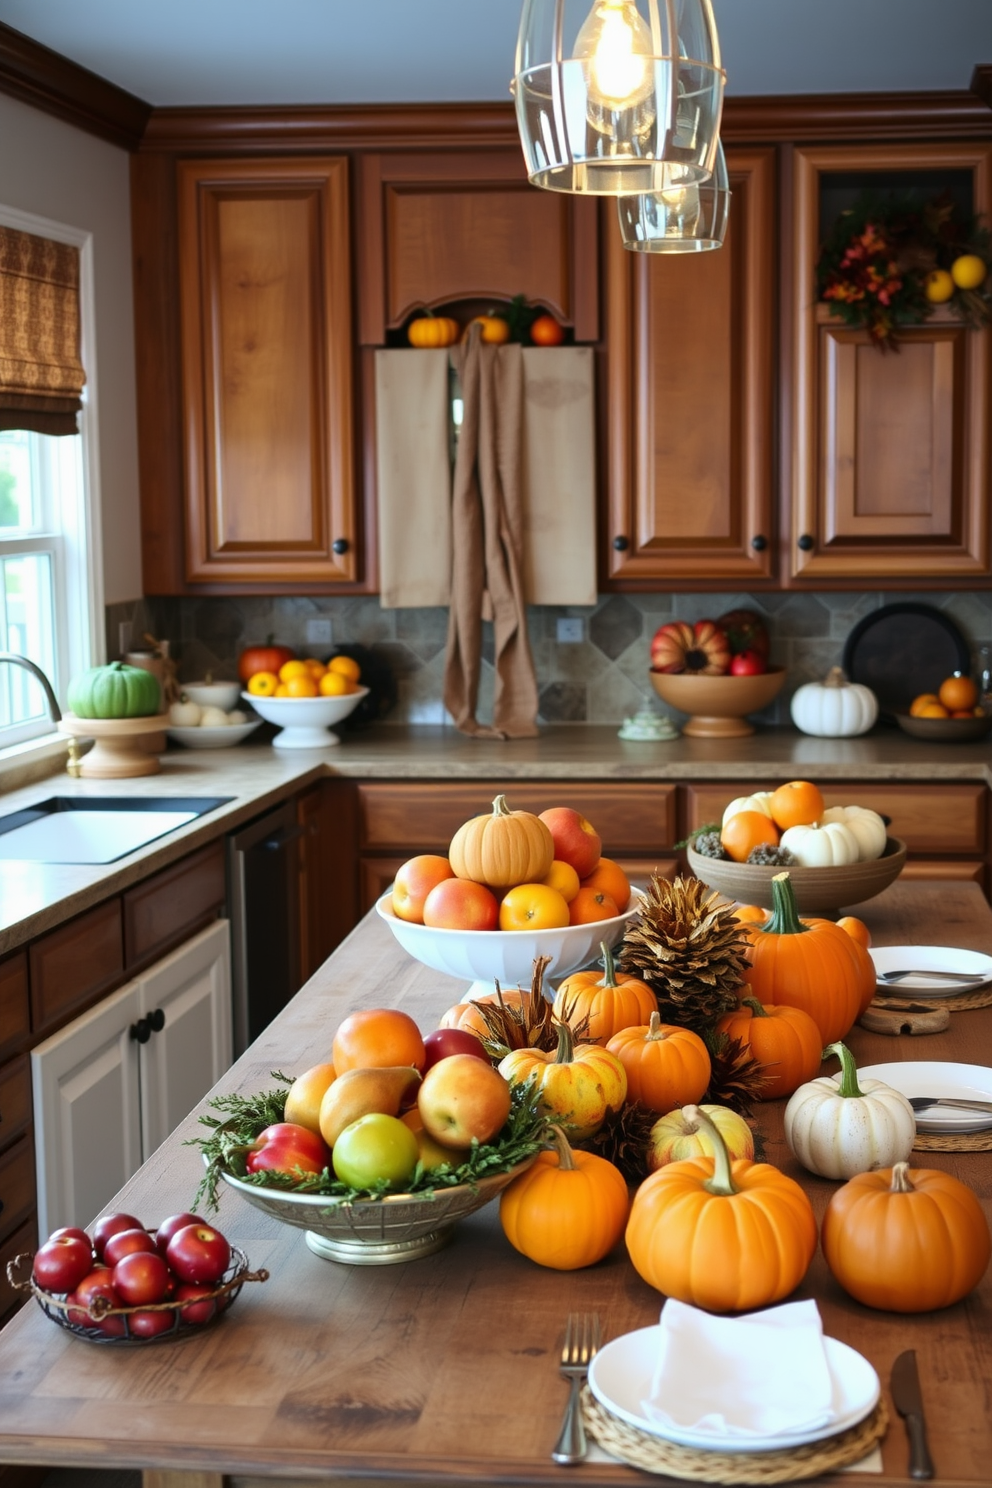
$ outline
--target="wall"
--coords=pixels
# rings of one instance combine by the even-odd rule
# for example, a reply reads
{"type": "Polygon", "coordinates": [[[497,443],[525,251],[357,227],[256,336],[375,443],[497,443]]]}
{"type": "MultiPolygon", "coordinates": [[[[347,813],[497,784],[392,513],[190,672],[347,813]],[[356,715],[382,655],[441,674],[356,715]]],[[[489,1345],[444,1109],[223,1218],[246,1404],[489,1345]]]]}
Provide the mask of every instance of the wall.
{"type": "Polygon", "coordinates": [[[131,598],[140,592],[140,547],[131,262],[129,159],[127,152],[16,100],[0,94],[0,203],[93,233],[97,333],[96,356],[98,391],[102,545],[105,600],[109,603],[131,598]]]}
{"type": "MultiPolygon", "coordinates": [[[[738,604],[752,607],[766,618],[772,642],[771,660],[788,666],[787,687],[762,719],[787,724],[790,693],[804,681],[822,678],[842,657],[846,637],[863,616],[885,604],[915,599],[945,611],[956,623],[976,654],[978,646],[992,642],[992,592],[977,591],[954,594],[912,593],[647,594],[601,596],[596,606],[583,609],[530,608],[528,622],[540,693],[541,722],[617,724],[649,702],[661,712],[670,712],[654,695],[648,675],[650,641],[656,628],[667,620],[715,617],[738,604]],[[556,641],[556,620],[563,615],[581,616],[586,622],[584,643],[563,645],[556,641]]],[[[180,680],[199,680],[209,671],[217,678],[233,677],[238,651],[269,636],[308,653],[326,656],[331,648],[306,645],[306,620],[326,616],[332,621],[333,647],[361,643],[388,665],[397,681],[398,700],[386,723],[449,723],[442,702],[447,616],[445,609],[384,610],[376,597],[149,600],[108,610],[108,654],[116,655],[117,622],[130,618],[137,637],[149,629],[155,637],[168,639],[178,659],[180,680]]],[[[493,669],[484,658],[479,715],[487,718],[491,710],[493,669]]],[[[484,656],[492,657],[491,630],[487,626],[484,656]]]]}

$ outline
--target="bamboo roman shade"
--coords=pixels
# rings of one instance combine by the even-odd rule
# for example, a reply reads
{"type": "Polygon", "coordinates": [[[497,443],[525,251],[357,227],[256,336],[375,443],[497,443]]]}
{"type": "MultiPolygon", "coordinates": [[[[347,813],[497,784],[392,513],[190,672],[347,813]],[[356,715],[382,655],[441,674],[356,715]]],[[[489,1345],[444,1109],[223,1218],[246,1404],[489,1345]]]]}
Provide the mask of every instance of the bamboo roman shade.
{"type": "Polygon", "coordinates": [[[79,253],[77,247],[0,225],[0,429],[22,429],[44,434],[75,435],[85,377],[80,355],[79,253]]]}

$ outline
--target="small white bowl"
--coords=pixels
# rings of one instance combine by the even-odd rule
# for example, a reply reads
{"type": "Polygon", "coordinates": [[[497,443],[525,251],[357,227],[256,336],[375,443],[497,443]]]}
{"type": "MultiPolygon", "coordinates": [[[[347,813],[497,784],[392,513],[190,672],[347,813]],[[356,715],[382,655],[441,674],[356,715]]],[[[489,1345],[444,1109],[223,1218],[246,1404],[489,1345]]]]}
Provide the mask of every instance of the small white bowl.
{"type": "Polygon", "coordinates": [[[264,697],[242,692],[241,697],[265,720],[278,726],[282,730],[272,741],[276,748],[321,749],[337,745],[342,741],[328,726],[345,719],[368,693],[368,688],[360,687],[354,692],[337,696],[305,698],[286,698],[264,697]]]}
{"type": "Polygon", "coordinates": [[[218,726],[168,726],[167,733],[170,738],[190,748],[199,749],[216,749],[232,747],[246,738],[260,726],[261,719],[254,719],[242,724],[218,726]]]}
{"type": "Polygon", "coordinates": [[[551,957],[545,976],[563,978],[595,959],[603,942],[612,948],[622,936],[628,922],[640,911],[641,895],[633,889],[630,905],[623,914],[606,920],[554,929],[514,931],[474,931],[437,928],[402,920],[393,913],[390,890],[376,902],[377,913],[386,922],[399,944],[416,960],[438,972],[474,980],[460,1000],[494,992],[494,977],[499,979],[501,988],[530,987],[534,958],[539,955],[551,957]]]}
{"type": "Polygon", "coordinates": [[[180,690],[189,700],[198,704],[202,707],[215,706],[226,712],[232,711],[237,705],[241,692],[241,683],[237,681],[201,681],[180,684],[180,690]]]}

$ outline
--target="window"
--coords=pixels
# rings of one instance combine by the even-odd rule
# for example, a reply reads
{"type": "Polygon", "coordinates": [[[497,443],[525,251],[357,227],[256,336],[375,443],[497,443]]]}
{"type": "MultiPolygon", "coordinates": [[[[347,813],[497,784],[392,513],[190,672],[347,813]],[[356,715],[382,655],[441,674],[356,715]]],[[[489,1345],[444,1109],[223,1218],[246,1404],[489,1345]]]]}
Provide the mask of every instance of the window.
{"type": "MultiPolygon", "coordinates": [[[[69,678],[102,658],[102,577],[97,530],[94,394],[92,241],[89,234],[0,206],[0,224],[78,246],[80,253],[80,299],[82,355],[88,373],[77,437],[0,429],[0,648],[27,656],[47,674],[63,706],[69,678]]],[[[53,731],[42,687],[24,668],[0,664],[0,749],[53,731]]]]}

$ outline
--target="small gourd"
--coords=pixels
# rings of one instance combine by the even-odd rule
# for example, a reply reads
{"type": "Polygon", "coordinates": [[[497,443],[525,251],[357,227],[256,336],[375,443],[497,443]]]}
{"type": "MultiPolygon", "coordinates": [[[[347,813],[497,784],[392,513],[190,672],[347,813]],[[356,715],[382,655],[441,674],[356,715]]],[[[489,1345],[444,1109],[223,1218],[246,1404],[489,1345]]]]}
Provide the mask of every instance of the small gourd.
{"type": "Polygon", "coordinates": [[[457,321],[449,317],[438,316],[428,313],[413,320],[408,327],[407,336],[410,345],[418,349],[429,348],[444,348],[452,345],[459,339],[460,329],[457,321]]]}
{"type": "Polygon", "coordinates": [[[828,1044],[823,1056],[836,1055],[842,1063],[839,1077],[820,1076],[798,1088],[788,1102],[784,1117],[785,1138],[791,1151],[805,1168],[823,1178],[842,1179],[908,1160],[916,1135],[915,1113],[906,1097],[880,1080],[859,1079],[853,1056],[842,1042],[828,1044]]]}
{"type": "Polygon", "coordinates": [[[798,865],[805,868],[843,866],[858,862],[860,854],[858,840],[853,831],[842,821],[833,821],[820,825],[799,825],[790,827],[782,834],[780,846],[793,854],[798,865]]]}
{"type": "Polygon", "coordinates": [[[495,889],[508,888],[518,884],[539,883],[548,876],[554,857],[554,842],[549,828],[537,815],[524,811],[511,811],[503,794],[495,798],[491,814],[474,817],[460,827],[451,842],[447,856],[456,877],[475,881],[495,889]]]}
{"type": "Polygon", "coordinates": [[[797,689],[790,703],[791,716],[796,727],[806,734],[822,737],[850,737],[866,733],[878,719],[878,703],[875,694],[865,685],[846,681],[842,668],[833,666],[823,682],[809,682],[797,689]]]}
{"type": "Polygon", "coordinates": [[[880,814],[870,809],[856,806],[835,806],[827,808],[820,819],[821,826],[840,822],[855,836],[859,851],[859,861],[875,860],[883,855],[887,841],[887,831],[885,823],[880,814]]]}
{"type": "Polygon", "coordinates": [[[556,1026],[559,1041],[553,1052],[530,1047],[511,1050],[498,1065],[499,1072],[510,1085],[532,1083],[538,1093],[540,1109],[573,1140],[581,1140],[597,1132],[609,1114],[620,1109],[627,1096],[628,1084],[623,1065],[614,1055],[594,1044],[575,1044],[569,1025],[559,1021],[556,1026]]]}
{"type": "Polygon", "coordinates": [[[78,718],[117,719],[157,715],[161,702],[161,689],[157,678],[149,671],[115,661],[107,665],[92,668],[70,680],[67,698],[69,708],[78,718]]]}
{"type": "Polygon", "coordinates": [[[732,815],[745,811],[754,811],[759,812],[771,819],[771,801],[774,793],[770,791],[761,791],[748,796],[744,796],[733,799],[724,810],[721,825],[725,825],[732,815]]]}
{"type": "Polygon", "coordinates": [[[511,1182],[501,1195],[499,1213],[503,1231],[514,1248],[537,1264],[559,1270],[572,1270],[595,1264],[613,1248],[623,1234],[630,1206],[626,1181],[612,1163],[596,1154],[571,1149],[559,1127],[553,1127],[554,1150],[539,1153],[533,1165],[511,1182]]]}
{"type": "Polygon", "coordinates": [[[194,727],[200,725],[202,709],[200,705],[187,698],[184,692],[178,700],[170,705],[169,712],[169,723],[176,727],[194,727]]]}
{"type": "Polygon", "coordinates": [[[804,1277],[817,1246],[817,1224],[810,1201],[799,1184],[772,1165],[741,1159],[732,1162],[717,1127],[695,1106],[688,1106],[682,1115],[699,1123],[712,1142],[714,1154],[668,1164],[649,1175],[635,1192],[625,1236],[630,1259],[641,1278],[666,1295],[716,1313],[750,1311],[768,1306],[788,1295],[804,1277]]]}
{"type": "Polygon", "coordinates": [[[992,1254],[992,1239],[982,1206],[970,1187],[941,1170],[910,1168],[906,1162],[896,1162],[893,1167],[857,1175],[832,1195],[824,1217],[821,1240],[826,1263],[841,1286],[865,1306],[902,1313],[929,1311],[955,1303],[968,1294],[983,1277],[992,1254]]]}
{"type": "Polygon", "coordinates": [[[752,998],[745,998],[740,1007],[720,1017],[716,1029],[739,1041],[763,1067],[764,1082],[760,1096],[762,1100],[789,1097],[797,1088],[817,1074],[822,1059],[822,1040],[816,1023],[804,1010],[786,1005],[763,1004],[752,998]]]}
{"type": "Polygon", "coordinates": [[[662,1024],[658,1012],[652,1012],[648,1025],[636,1025],[623,1029],[608,1041],[607,1050],[619,1059],[626,1071],[629,1099],[661,1114],[701,1099],[709,1083],[711,1071],[711,1060],[705,1044],[696,1032],[679,1026],[662,1024]]]}
{"type": "Polygon", "coordinates": [[[576,1028],[587,1018],[588,1026],[584,1036],[592,1043],[605,1046],[613,1035],[628,1026],[644,1024],[658,1008],[656,995],[646,983],[629,974],[616,973],[611,948],[604,942],[601,947],[604,970],[601,977],[597,970],[576,972],[562,980],[554,1001],[554,1015],[576,1028]]]}

